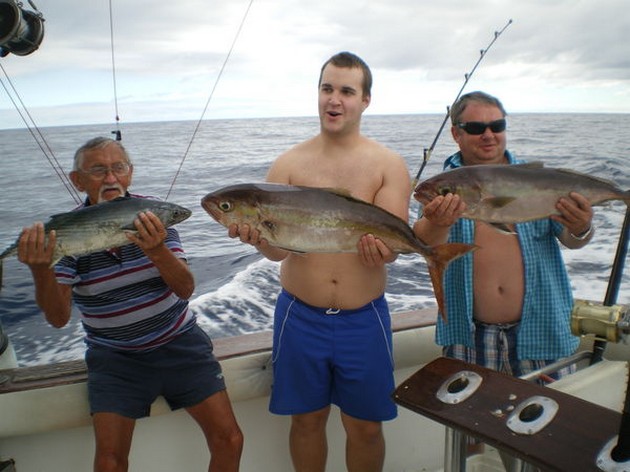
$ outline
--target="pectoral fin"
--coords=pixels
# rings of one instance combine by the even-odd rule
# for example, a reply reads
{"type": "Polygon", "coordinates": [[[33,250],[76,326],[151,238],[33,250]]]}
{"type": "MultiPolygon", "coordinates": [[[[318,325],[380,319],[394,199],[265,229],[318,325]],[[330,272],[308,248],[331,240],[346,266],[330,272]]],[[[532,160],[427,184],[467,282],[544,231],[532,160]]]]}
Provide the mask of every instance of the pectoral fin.
{"type": "Polygon", "coordinates": [[[514,201],[517,198],[513,197],[509,197],[505,196],[506,197],[487,197],[483,199],[481,203],[488,206],[492,208],[502,208],[514,201]]]}
{"type": "Polygon", "coordinates": [[[495,230],[499,232],[499,233],[512,235],[517,233],[512,229],[514,228],[509,225],[505,223],[486,223],[489,225],[495,230]]]}

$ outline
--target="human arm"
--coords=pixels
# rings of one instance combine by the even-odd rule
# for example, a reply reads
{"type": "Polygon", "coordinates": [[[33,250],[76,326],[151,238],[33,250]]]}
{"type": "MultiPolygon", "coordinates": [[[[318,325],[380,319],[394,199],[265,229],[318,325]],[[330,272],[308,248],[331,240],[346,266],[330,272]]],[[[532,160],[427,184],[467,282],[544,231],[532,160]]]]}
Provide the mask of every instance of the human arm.
{"type": "Polygon", "coordinates": [[[39,222],[32,226],[23,229],[18,242],[18,260],[28,266],[31,271],[35,288],[35,301],[44,314],[48,323],[57,328],[61,328],[67,324],[71,316],[72,290],[71,285],[64,285],[57,282],[54,270],[51,266],[56,240],[56,235],[54,230],[50,232],[47,242],[43,223],[39,222]]]}
{"type": "MultiPolygon", "coordinates": [[[[410,178],[403,157],[390,151],[386,156],[381,186],[373,197],[373,204],[390,212],[407,222],[409,213],[409,196],[411,192],[410,178]]],[[[397,255],[382,241],[370,234],[366,234],[359,240],[358,247],[359,256],[363,264],[369,267],[381,266],[387,263],[391,263],[397,259],[397,255]]]]}
{"type": "Polygon", "coordinates": [[[175,255],[166,244],[167,231],[159,218],[151,212],[140,212],[134,223],[138,234],[128,233],[127,238],[133,243],[139,246],[158,270],[162,279],[177,296],[183,299],[188,299],[192,295],[195,285],[193,276],[186,262],[175,255]]]}
{"type": "Polygon", "coordinates": [[[426,244],[431,245],[436,245],[446,243],[450,228],[461,216],[466,209],[466,205],[459,195],[448,193],[446,196],[439,195],[429,202],[424,202],[423,215],[414,223],[413,228],[414,234],[426,244]]]}
{"type": "Polygon", "coordinates": [[[583,196],[576,192],[571,192],[568,198],[560,198],[555,206],[561,215],[552,215],[550,218],[562,224],[565,227],[558,237],[564,246],[570,249],[577,249],[583,247],[592,239],[594,232],[592,225],[593,211],[589,201],[583,196]]]}

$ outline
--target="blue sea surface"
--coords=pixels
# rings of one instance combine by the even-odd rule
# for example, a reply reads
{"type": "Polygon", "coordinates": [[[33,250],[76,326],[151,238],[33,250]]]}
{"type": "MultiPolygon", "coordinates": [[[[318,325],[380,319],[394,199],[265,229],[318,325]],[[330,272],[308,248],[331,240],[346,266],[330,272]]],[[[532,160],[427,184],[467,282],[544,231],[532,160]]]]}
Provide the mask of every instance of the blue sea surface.
{"type": "MultiPolygon", "coordinates": [[[[270,163],[283,151],[318,132],[319,124],[316,117],[216,120],[203,121],[187,153],[197,123],[189,121],[128,124],[122,127],[123,141],[134,161],[134,178],[132,191],[164,198],[190,208],[194,215],[177,226],[197,282],[190,306],[197,315],[201,326],[214,338],[271,329],[273,308],[279,287],[278,265],[263,258],[251,247],[229,238],[225,229],[209,217],[200,206],[200,200],[207,193],[228,184],[263,181],[270,163]]],[[[517,114],[508,118],[508,147],[517,157],[532,161],[543,161],[547,166],[567,168],[612,180],[624,189],[630,188],[627,157],[630,153],[627,136],[619,132],[618,122],[628,121],[629,115],[601,114],[517,114]]],[[[22,227],[73,208],[75,203],[48,161],[50,153],[45,154],[28,130],[0,130],[2,169],[0,176],[0,250],[14,241],[22,227]]],[[[45,322],[34,301],[32,280],[28,268],[12,257],[4,261],[2,289],[0,293],[0,321],[12,340],[20,365],[27,366],[81,358],[84,352],[83,333],[78,312],[66,328],[54,329],[45,322]]],[[[593,241],[583,249],[563,252],[576,298],[603,301],[626,208],[620,201],[597,207],[594,221],[596,232],[593,241]]],[[[434,139],[444,115],[365,115],[362,132],[400,153],[407,161],[411,178],[415,175],[422,161],[423,151],[434,139]]],[[[424,259],[416,254],[400,256],[390,268],[387,297],[393,313],[433,306],[435,302],[424,259]]],[[[46,143],[65,173],[70,171],[74,150],[89,138],[99,135],[110,135],[110,125],[42,128],[46,143]]],[[[457,148],[445,129],[422,176],[428,177],[441,172],[442,161],[457,148]]],[[[618,303],[630,303],[629,276],[625,274],[618,299],[618,303]]],[[[419,205],[411,201],[410,222],[415,221],[419,205]]]]}

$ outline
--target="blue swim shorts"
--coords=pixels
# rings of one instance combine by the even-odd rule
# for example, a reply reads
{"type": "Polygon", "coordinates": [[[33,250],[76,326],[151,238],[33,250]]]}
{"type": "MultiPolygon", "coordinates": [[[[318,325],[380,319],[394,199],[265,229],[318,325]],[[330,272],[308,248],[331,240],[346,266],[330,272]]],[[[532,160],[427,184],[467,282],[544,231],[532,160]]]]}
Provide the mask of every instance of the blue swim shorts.
{"type": "Polygon", "coordinates": [[[394,388],[391,321],[386,299],[382,296],[358,309],[338,311],[307,305],[283,289],[277,300],[274,319],[273,364],[274,377],[269,409],[272,413],[286,415],[313,412],[333,404],[337,405],[344,413],[355,418],[371,421],[381,421],[393,419],[397,414],[397,408],[391,398],[394,388]]]}
{"type": "Polygon", "coordinates": [[[85,356],[88,373],[88,393],[91,413],[108,412],[116,413],[129,418],[138,419],[149,415],[151,405],[159,395],[163,395],[171,409],[187,408],[198,404],[210,396],[226,388],[221,368],[213,353],[213,345],[206,333],[198,325],[194,326],[163,346],[148,352],[122,352],[100,347],[89,346],[85,356]]]}

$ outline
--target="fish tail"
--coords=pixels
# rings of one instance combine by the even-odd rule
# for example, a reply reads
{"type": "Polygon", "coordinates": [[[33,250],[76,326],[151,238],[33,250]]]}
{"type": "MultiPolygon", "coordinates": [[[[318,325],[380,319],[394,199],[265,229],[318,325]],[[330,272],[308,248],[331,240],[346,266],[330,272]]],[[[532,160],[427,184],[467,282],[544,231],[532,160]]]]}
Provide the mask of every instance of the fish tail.
{"type": "Polygon", "coordinates": [[[439,311],[444,321],[447,321],[447,313],[444,299],[443,282],[444,273],[450,262],[478,248],[476,245],[461,243],[447,243],[433,247],[430,255],[426,256],[428,261],[429,273],[432,283],[439,311]]]}

